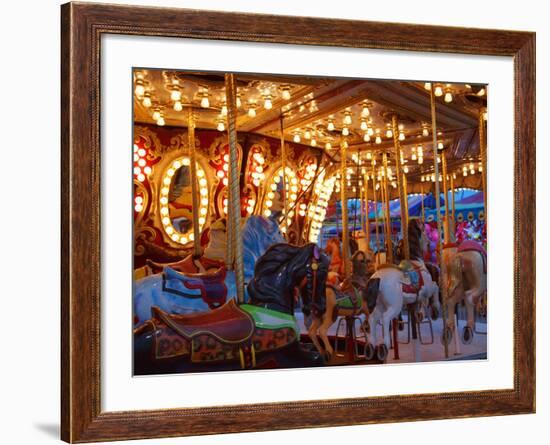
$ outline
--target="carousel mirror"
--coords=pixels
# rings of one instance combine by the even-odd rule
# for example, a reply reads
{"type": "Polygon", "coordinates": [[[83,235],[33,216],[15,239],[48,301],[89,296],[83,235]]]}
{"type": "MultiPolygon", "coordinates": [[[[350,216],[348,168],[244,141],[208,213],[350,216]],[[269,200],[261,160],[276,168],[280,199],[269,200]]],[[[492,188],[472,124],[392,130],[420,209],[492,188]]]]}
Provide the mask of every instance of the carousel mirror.
{"type": "Polygon", "coordinates": [[[193,199],[192,174],[189,157],[175,159],[168,167],[163,175],[160,193],[160,216],[164,230],[173,242],[184,244],[192,242],[194,238],[193,229],[194,220],[199,224],[199,232],[203,229],[207,220],[209,205],[208,181],[204,171],[198,161],[196,165],[196,189],[199,194],[199,206],[194,218],[193,199]]]}

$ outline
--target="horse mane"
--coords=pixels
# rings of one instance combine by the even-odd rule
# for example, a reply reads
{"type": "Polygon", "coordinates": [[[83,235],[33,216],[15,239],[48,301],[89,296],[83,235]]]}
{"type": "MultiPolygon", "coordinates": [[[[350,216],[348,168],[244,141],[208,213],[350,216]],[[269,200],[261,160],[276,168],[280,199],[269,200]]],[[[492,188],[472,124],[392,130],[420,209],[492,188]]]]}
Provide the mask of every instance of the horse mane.
{"type": "Polygon", "coordinates": [[[421,244],[422,230],[417,220],[412,219],[409,221],[408,228],[409,254],[410,259],[416,259],[423,260],[423,253],[421,244]]]}

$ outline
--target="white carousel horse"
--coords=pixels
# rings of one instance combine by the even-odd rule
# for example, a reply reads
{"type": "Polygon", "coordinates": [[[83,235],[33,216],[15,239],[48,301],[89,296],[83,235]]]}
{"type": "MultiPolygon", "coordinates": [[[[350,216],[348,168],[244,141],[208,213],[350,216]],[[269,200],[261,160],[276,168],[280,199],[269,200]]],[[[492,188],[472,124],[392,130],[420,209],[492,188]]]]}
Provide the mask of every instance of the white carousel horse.
{"type": "MultiPolygon", "coordinates": [[[[151,306],[156,306],[168,313],[183,314],[208,310],[223,304],[227,299],[236,298],[235,274],[223,266],[216,270],[196,274],[182,273],[166,266],[163,271],[135,281],[133,304],[135,326],[150,318],[151,306]]],[[[242,240],[243,244],[244,279],[246,285],[254,275],[254,267],[258,259],[271,245],[285,242],[280,232],[278,224],[272,219],[254,215],[243,220],[242,240]]],[[[213,235],[205,252],[210,253],[219,252],[225,252],[225,235],[221,236],[213,235]]]]}
{"type": "Polygon", "coordinates": [[[455,325],[454,321],[456,305],[464,300],[467,312],[467,325],[463,328],[462,338],[464,343],[469,343],[473,339],[475,319],[475,308],[484,308],[486,304],[487,278],[487,260],[485,250],[479,242],[468,240],[458,245],[454,244],[444,246],[443,253],[443,261],[445,265],[443,269],[442,282],[447,284],[447,318],[444,334],[449,342],[453,334],[455,325]]]}
{"type": "Polygon", "coordinates": [[[382,265],[371,277],[367,285],[367,298],[368,306],[373,309],[368,317],[370,330],[367,357],[376,354],[377,358],[382,361],[386,359],[390,344],[390,324],[392,320],[398,317],[404,305],[414,304],[424,308],[431,304],[435,313],[439,312],[439,288],[437,283],[433,281],[430,273],[423,261],[423,253],[427,248],[427,240],[421,223],[417,220],[411,219],[408,228],[409,239],[410,261],[403,261],[399,267],[392,264],[382,265]],[[383,329],[383,338],[379,340],[376,327],[380,321],[383,329]]]}

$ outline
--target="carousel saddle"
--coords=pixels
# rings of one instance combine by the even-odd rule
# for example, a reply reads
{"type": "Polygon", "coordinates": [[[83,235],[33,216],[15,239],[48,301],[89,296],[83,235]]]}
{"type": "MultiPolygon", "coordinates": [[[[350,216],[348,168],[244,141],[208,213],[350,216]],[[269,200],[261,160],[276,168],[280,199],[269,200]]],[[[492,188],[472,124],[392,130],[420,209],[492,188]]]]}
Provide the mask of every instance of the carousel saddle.
{"type": "Polygon", "coordinates": [[[252,317],[235,303],[235,300],[231,300],[219,308],[210,311],[193,314],[180,315],[178,314],[169,314],[156,307],[152,307],[152,312],[153,318],[159,319],[184,338],[190,341],[199,336],[206,335],[213,337],[222,343],[229,344],[245,343],[250,339],[254,331],[255,325],[252,317]]]}
{"type": "Polygon", "coordinates": [[[175,270],[170,267],[166,267],[163,272],[163,291],[178,294],[190,298],[201,298],[212,308],[217,307],[225,303],[227,296],[227,287],[225,283],[227,271],[224,265],[214,272],[200,273],[181,273],[175,270]]]}
{"type": "Polygon", "coordinates": [[[404,279],[402,282],[402,289],[404,293],[413,294],[418,294],[420,290],[423,286],[424,282],[421,271],[421,268],[415,266],[412,262],[407,260],[403,260],[399,265],[399,267],[402,271],[404,275],[404,279]]]}

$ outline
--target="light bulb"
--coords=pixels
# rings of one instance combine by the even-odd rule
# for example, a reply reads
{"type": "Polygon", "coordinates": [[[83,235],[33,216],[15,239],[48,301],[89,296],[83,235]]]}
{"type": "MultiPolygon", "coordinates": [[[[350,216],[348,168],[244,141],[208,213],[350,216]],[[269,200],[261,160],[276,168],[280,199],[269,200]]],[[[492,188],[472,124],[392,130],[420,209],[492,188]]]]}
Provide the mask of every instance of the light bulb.
{"type": "Polygon", "coordinates": [[[397,138],[401,141],[405,140],[405,136],[404,132],[400,132],[399,134],[399,138],[397,138]]]}
{"type": "Polygon", "coordinates": [[[181,91],[178,89],[173,89],[171,92],[171,100],[174,101],[180,101],[181,99],[181,91]]]}
{"type": "Polygon", "coordinates": [[[310,141],[311,146],[315,147],[317,144],[316,140],[315,139],[311,139],[311,143],[310,141]]]}
{"type": "Polygon", "coordinates": [[[364,105],[362,109],[362,114],[361,112],[362,117],[368,117],[370,115],[370,111],[368,106],[366,105],[364,105]]]}
{"type": "Polygon", "coordinates": [[[327,150],[331,150],[332,148],[332,146],[330,142],[327,142],[325,145],[325,149],[327,150]]]}
{"type": "Polygon", "coordinates": [[[452,102],[453,98],[452,93],[448,91],[445,93],[444,100],[447,104],[448,103],[452,102]]]}
{"type": "Polygon", "coordinates": [[[308,130],[306,130],[304,134],[304,136],[306,139],[310,139],[311,137],[311,132],[308,130]]]}
{"type": "Polygon", "coordinates": [[[299,134],[295,134],[293,138],[293,141],[296,143],[300,143],[301,139],[301,138],[299,134]]]}
{"type": "Polygon", "coordinates": [[[256,111],[254,106],[251,106],[248,111],[248,115],[251,119],[252,118],[256,116],[256,111]]]}
{"type": "Polygon", "coordinates": [[[380,135],[377,135],[375,141],[376,144],[381,144],[382,141],[380,135]]]}
{"type": "Polygon", "coordinates": [[[330,119],[327,126],[327,130],[329,131],[333,131],[335,130],[335,126],[333,121],[331,120],[330,119]]]}
{"type": "Polygon", "coordinates": [[[161,115],[159,110],[155,110],[152,115],[153,120],[157,121],[161,116],[161,115]]]}
{"type": "Polygon", "coordinates": [[[366,142],[370,142],[371,138],[369,134],[367,133],[365,133],[363,137],[363,140],[366,142]]]}
{"type": "Polygon", "coordinates": [[[373,136],[374,135],[374,131],[373,128],[369,127],[367,130],[367,134],[370,136],[373,136]]]}
{"type": "Polygon", "coordinates": [[[142,82],[138,80],[136,83],[135,92],[136,96],[140,96],[144,95],[145,91],[145,88],[142,82]]]}
{"type": "Polygon", "coordinates": [[[403,170],[405,172],[403,173],[408,173],[409,171],[408,166],[405,166],[403,170]]]}
{"type": "Polygon", "coordinates": [[[221,132],[223,132],[225,129],[225,125],[223,121],[219,121],[217,125],[217,130],[221,132]]]}
{"type": "Polygon", "coordinates": [[[427,126],[423,127],[422,131],[422,135],[425,137],[429,136],[429,131],[427,127],[425,127],[427,126]]]}
{"type": "Polygon", "coordinates": [[[226,105],[224,105],[226,104],[222,105],[221,110],[221,115],[223,116],[227,116],[228,110],[226,105]]]}
{"type": "Polygon", "coordinates": [[[163,126],[165,125],[165,121],[163,117],[161,115],[157,121],[157,125],[159,126],[163,126]]]}
{"type": "Polygon", "coordinates": [[[270,109],[271,109],[273,105],[272,106],[272,101],[270,97],[266,97],[264,100],[264,108],[269,110],[270,109]]]}
{"type": "Polygon", "coordinates": [[[427,91],[431,90],[431,83],[429,82],[425,82],[424,85],[424,89],[429,90],[427,91]]]}
{"type": "Polygon", "coordinates": [[[239,93],[236,98],[236,104],[237,108],[240,108],[242,106],[242,102],[239,93]]]}
{"type": "Polygon", "coordinates": [[[343,136],[347,136],[349,135],[349,131],[348,127],[344,127],[342,130],[342,134],[343,136]]]}
{"type": "Polygon", "coordinates": [[[142,102],[143,106],[147,108],[151,107],[152,103],[151,98],[149,94],[150,93],[145,93],[145,95],[142,102]]]}
{"type": "Polygon", "coordinates": [[[208,108],[210,107],[210,103],[209,100],[208,95],[204,95],[201,100],[201,107],[204,108],[208,108]]]}
{"type": "Polygon", "coordinates": [[[289,88],[284,88],[282,91],[282,98],[285,100],[290,100],[291,96],[291,94],[289,88]]]}
{"type": "Polygon", "coordinates": [[[373,159],[372,158],[372,154],[369,150],[366,155],[366,159],[369,160],[373,159]]]}
{"type": "Polygon", "coordinates": [[[481,88],[478,92],[477,94],[478,96],[482,96],[485,95],[485,88],[481,88]]]}
{"type": "Polygon", "coordinates": [[[366,121],[366,120],[362,119],[364,120],[361,120],[361,124],[360,126],[361,130],[366,131],[368,129],[368,125],[366,121]]]}
{"type": "Polygon", "coordinates": [[[434,95],[438,97],[442,95],[443,94],[443,90],[441,86],[436,86],[434,91],[434,95]]]}
{"type": "Polygon", "coordinates": [[[392,130],[388,128],[386,131],[386,137],[390,138],[394,135],[393,134],[392,130]]]}
{"type": "Polygon", "coordinates": [[[344,116],[343,123],[347,125],[351,125],[352,121],[352,118],[350,114],[349,113],[344,116]]]}
{"type": "Polygon", "coordinates": [[[445,147],[444,146],[443,142],[438,142],[438,145],[437,146],[439,150],[441,150],[445,147]]]}
{"type": "Polygon", "coordinates": [[[173,106],[174,110],[180,112],[178,111],[182,111],[183,107],[181,102],[180,101],[176,101],[173,106]]]}

